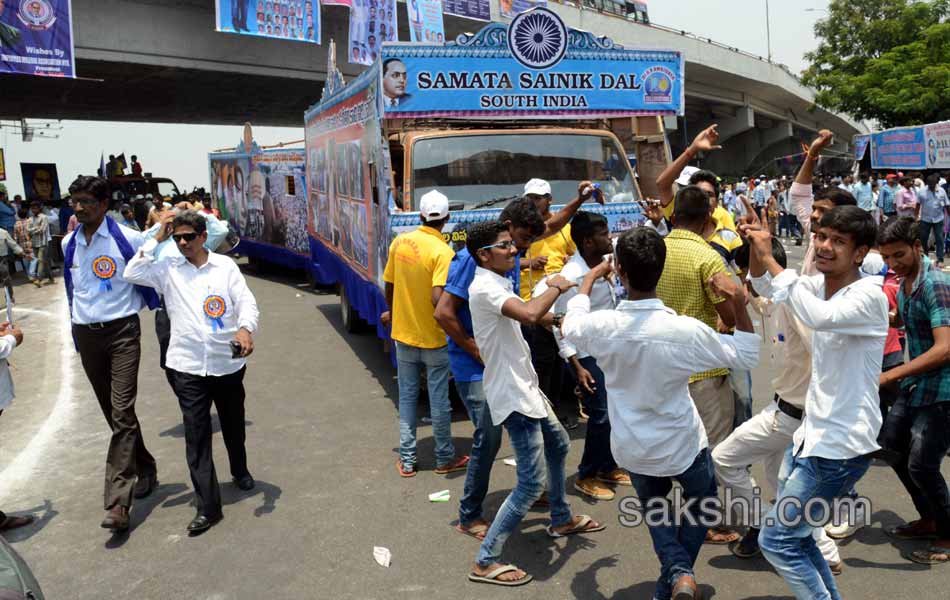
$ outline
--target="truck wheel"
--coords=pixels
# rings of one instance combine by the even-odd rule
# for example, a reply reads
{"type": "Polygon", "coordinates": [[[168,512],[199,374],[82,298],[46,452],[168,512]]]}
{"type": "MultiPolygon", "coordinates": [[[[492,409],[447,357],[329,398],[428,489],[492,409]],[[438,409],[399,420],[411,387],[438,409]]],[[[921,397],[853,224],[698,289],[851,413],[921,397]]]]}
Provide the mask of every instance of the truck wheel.
{"type": "Polygon", "coordinates": [[[342,317],[344,330],[349,333],[358,333],[363,329],[365,322],[359,316],[356,310],[350,302],[343,285],[340,285],[340,298],[342,317]]]}

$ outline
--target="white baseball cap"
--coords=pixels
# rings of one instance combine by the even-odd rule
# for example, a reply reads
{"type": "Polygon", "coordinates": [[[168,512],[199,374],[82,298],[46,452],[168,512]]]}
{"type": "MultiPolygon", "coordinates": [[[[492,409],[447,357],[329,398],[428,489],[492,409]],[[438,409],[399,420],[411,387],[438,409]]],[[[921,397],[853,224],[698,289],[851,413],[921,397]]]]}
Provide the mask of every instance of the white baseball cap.
{"type": "Polygon", "coordinates": [[[449,215],[449,200],[445,195],[436,190],[431,190],[422,196],[420,200],[420,213],[426,222],[437,221],[443,219],[449,215]]]}
{"type": "Polygon", "coordinates": [[[679,176],[675,181],[678,185],[683,186],[689,185],[689,180],[693,174],[699,171],[700,169],[694,166],[685,166],[679,176]]]}
{"type": "Polygon", "coordinates": [[[546,195],[551,195],[552,192],[550,184],[545,180],[537,178],[533,178],[526,183],[524,189],[524,195],[528,195],[530,194],[543,196],[546,195]]]}

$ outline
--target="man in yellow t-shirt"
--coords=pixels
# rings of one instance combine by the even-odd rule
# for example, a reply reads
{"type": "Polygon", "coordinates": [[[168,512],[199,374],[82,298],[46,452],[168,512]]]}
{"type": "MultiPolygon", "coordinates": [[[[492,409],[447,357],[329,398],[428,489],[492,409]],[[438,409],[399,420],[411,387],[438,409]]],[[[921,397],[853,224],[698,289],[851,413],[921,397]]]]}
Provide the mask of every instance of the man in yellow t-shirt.
{"type": "MultiPolygon", "coordinates": [[[[534,287],[548,275],[559,273],[566,262],[577,250],[571,238],[570,224],[566,224],[561,230],[545,238],[532,243],[522,263],[519,294],[525,302],[531,300],[534,287]]],[[[525,184],[524,195],[534,203],[546,222],[551,216],[550,207],[553,201],[551,186],[547,181],[540,179],[532,179],[525,184]]]]}
{"type": "Polygon", "coordinates": [[[416,435],[417,407],[422,369],[426,371],[436,457],[436,473],[443,474],[466,469],[469,456],[456,457],[451,435],[451,409],[448,391],[449,363],[445,333],[433,318],[434,306],[446,282],[449,266],[454,254],[440,233],[449,219],[449,201],[445,195],[433,189],[420,199],[420,216],[423,224],[417,230],[401,234],[392,242],[384,274],[386,300],[390,310],[383,313],[380,318],[384,326],[391,326],[391,336],[395,342],[399,391],[400,455],[396,467],[402,477],[413,477],[416,473],[416,435]]]}

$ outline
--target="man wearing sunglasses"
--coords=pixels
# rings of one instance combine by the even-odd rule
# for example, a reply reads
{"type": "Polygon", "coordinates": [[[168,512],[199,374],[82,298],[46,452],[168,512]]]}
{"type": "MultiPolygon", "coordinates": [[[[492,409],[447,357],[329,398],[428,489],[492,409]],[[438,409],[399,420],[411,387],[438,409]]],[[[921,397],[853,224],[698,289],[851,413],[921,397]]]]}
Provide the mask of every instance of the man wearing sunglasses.
{"type": "Polygon", "coordinates": [[[242,490],[249,492],[256,484],[248,470],[245,446],[244,378],[247,358],[254,350],[252,335],[257,329],[259,313],[256,301],[237,265],[229,258],[204,248],[208,235],[205,216],[189,209],[178,214],[171,211],[163,213],[159,229],[153,239],[146,242],[125,269],[124,276],[128,281],[153,288],[162,294],[171,324],[171,334],[166,361],[166,366],[183,415],[186,445],[186,456],[197,502],[197,514],[186,528],[191,535],[203,532],[222,519],[221,496],[212,457],[211,405],[215,404],[228,454],[233,483],[242,490]],[[182,257],[168,260],[156,260],[156,248],[171,236],[182,257]]]}
{"type": "Polygon", "coordinates": [[[69,188],[78,225],[62,242],[64,255],[64,277],[72,324],[72,335],[84,369],[112,432],[106,463],[104,505],[107,515],[100,525],[114,531],[123,531],[129,528],[129,510],[133,498],[145,498],[157,486],[157,470],[155,460],[146,448],[135,410],[138,371],[141,353],[140,343],[141,333],[138,313],[146,305],[152,310],[159,301],[153,290],[137,287],[123,277],[122,271],[144,241],[142,234],[123,226],[106,216],[109,204],[109,186],[106,179],[80,175],[69,188]]]}

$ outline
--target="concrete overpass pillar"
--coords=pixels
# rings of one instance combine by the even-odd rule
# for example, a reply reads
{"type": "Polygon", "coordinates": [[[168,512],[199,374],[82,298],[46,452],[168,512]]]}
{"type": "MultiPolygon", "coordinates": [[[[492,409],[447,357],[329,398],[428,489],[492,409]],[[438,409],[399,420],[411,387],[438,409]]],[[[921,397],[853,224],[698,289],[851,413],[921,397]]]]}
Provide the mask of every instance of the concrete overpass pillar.
{"type": "Polygon", "coordinates": [[[761,148],[767,148],[777,143],[794,136],[793,128],[791,122],[786,121],[778,123],[770,129],[762,131],[761,138],[761,148]]]}
{"type": "Polygon", "coordinates": [[[732,118],[720,119],[717,120],[720,143],[734,137],[755,127],[754,110],[748,106],[737,108],[735,114],[732,118]]]}

